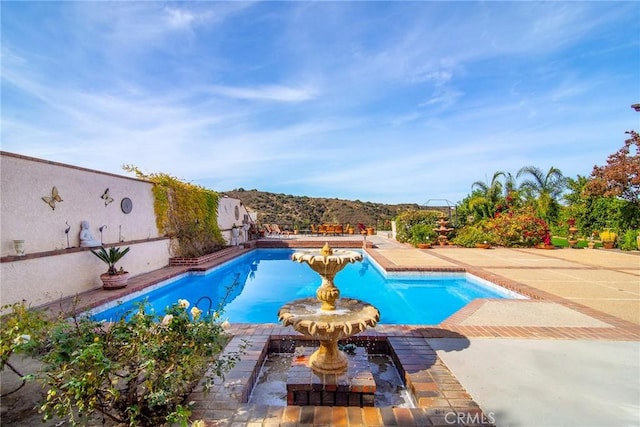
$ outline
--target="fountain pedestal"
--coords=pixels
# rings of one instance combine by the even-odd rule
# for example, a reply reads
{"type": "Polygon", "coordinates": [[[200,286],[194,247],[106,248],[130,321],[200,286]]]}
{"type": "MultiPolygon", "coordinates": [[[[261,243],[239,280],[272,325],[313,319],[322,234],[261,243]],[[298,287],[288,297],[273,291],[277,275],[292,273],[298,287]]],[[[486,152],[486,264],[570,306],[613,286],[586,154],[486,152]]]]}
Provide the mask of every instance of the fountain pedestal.
{"type": "Polygon", "coordinates": [[[301,356],[294,357],[287,375],[287,405],[307,406],[355,406],[359,407],[374,406],[374,402],[376,390],[376,385],[365,348],[357,347],[354,355],[344,356],[348,363],[346,368],[341,374],[322,374],[311,368],[309,363],[312,350],[309,346],[301,356]]]}

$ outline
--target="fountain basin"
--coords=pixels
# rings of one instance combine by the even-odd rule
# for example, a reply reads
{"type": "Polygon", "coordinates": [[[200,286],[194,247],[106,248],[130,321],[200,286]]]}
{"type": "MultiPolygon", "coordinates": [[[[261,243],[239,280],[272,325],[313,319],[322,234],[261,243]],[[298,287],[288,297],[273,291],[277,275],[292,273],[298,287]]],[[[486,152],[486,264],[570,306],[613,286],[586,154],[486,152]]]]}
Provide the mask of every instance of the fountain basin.
{"type": "Polygon", "coordinates": [[[346,356],[337,347],[338,340],[349,337],[364,331],[369,327],[375,327],[380,317],[379,311],[373,306],[362,301],[349,298],[342,298],[335,301],[335,310],[323,310],[320,302],[315,298],[305,298],[290,302],[282,306],[278,312],[278,316],[283,325],[293,327],[297,332],[320,341],[320,347],[309,357],[309,366],[321,373],[334,373],[346,371],[348,362],[346,356]]]}
{"type": "Polygon", "coordinates": [[[327,310],[335,310],[335,301],[339,299],[340,295],[339,289],[335,286],[334,281],[336,274],[344,268],[349,263],[353,263],[358,261],[362,261],[363,257],[360,253],[348,250],[334,250],[327,243],[319,250],[306,250],[297,252],[292,255],[292,260],[302,263],[306,263],[310,268],[320,275],[322,282],[316,293],[318,300],[322,302],[322,309],[327,310]]]}

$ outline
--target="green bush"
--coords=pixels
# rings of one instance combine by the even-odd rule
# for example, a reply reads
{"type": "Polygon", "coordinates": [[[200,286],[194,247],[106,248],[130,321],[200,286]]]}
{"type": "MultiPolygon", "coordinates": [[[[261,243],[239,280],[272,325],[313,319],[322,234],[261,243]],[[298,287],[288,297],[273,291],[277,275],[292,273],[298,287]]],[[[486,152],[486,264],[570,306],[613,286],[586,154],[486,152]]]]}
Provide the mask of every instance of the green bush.
{"type": "Polygon", "coordinates": [[[481,223],[465,226],[458,230],[455,237],[451,241],[452,244],[465,247],[475,247],[476,244],[481,243],[495,244],[496,240],[497,240],[493,233],[485,229],[484,226],[485,222],[481,223]]]}
{"type": "Polygon", "coordinates": [[[637,241],[638,231],[636,230],[628,230],[624,232],[620,241],[620,248],[625,251],[638,250],[638,245],[637,241]]]}
{"type": "Polygon", "coordinates": [[[416,244],[421,242],[415,241],[419,236],[428,237],[433,241],[437,235],[433,230],[436,226],[436,222],[440,216],[440,211],[432,210],[409,210],[400,214],[396,219],[396,238],[399,242],[416,244]],[[413,229],[417,225],[423,225],[415,231],[415,237],[413,229]],[[427,234],[427,232],[431,233],[433,234],[427,234]]]}
{"type": "Polygon", "coordinates": [[[38,354],[43,350],[51,324],[46,318],[42,312],[29,309],[23,302],[2,306],[2,312],[6,314],[0,318],[0,372],[4,369],[13,353],[33,356],[38,354]]]}
{"type": "Polygon", "coordinates": [[[206,315],[196,307],[189,309],[189,301],[181,300],[167,309],[164,316],[148,313],[148,305],[144,302],[113,323],[98,322],[85,315],[74,314],[71,319],[45,320],[36,312],[25,310],[23,305],[14,306],[13,311],[2,319],[2,358],[4,364],[12,352],[26,350],[28,345],[40,352],[34,355],[44,362],[44,368],[34,376],[47,390],[46,400],[39,406],[45,421],[55,415],[66,419],[73,425],[86,425],[95,414],[102,414],[102,418],[133,426],[155,426],[178,422],[186,426],[191,412],[184,399],[201,378],[206,392],[214,378],[222,376],[234,365],[244,350],[243,346],[238,352],[219,355],[228,341],[218,314],[206,315]]]}
{"type": "Polygon", "coordinates": [[[433,242],[437,236],[437,234],[434,230],[432,225],[422,224],[415,224],[410,230],[411,236],[409,240],[410,243],[415,246],[422,243],[428,243],[433,242]]]}

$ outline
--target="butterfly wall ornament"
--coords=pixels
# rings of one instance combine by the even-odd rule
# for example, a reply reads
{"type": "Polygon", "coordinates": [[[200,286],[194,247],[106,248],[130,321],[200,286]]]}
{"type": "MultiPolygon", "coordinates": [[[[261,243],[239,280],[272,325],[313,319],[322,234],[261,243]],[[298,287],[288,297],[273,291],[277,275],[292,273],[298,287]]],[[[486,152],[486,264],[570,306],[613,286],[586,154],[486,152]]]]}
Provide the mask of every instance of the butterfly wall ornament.
{"type": "Polygon", "coordinates": [[[62,202],[63,200],[59,194],[57,188],[53,186],[51,194],[51,196],[46,196],[42,197],[42,200],[49,205],[52,209],[53,210],[55,210],[56,204],[58,202],[62,202]]]}
{"type": "Polygon", "coordinates": [[[109,195],[109,188],[107,188],[101,197],[104,201],[105,205],[105,207],[107,206],[115,200],[109,195]]]}

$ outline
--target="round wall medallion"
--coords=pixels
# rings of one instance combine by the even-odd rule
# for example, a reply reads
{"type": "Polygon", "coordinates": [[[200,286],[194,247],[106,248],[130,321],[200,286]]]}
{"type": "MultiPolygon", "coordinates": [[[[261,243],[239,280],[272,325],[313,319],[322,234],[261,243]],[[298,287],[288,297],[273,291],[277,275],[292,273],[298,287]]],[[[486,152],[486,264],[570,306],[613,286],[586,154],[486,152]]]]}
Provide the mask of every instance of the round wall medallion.
{"type": "Polygon", "coordinates": [[[132,211],[132,202],[130,198],[126,198],[126,197],[122,199],[121,204],[121,209],[123,213],[128,214],[132,211]]]}

